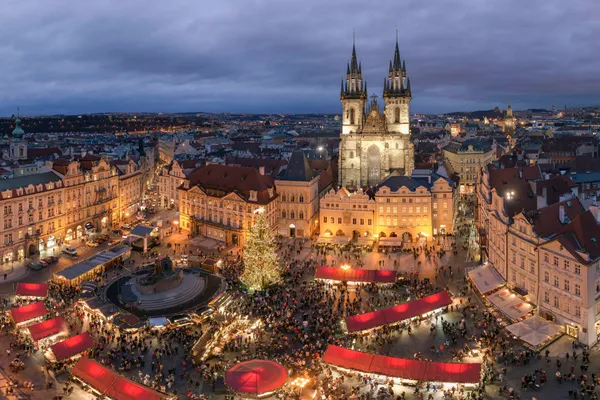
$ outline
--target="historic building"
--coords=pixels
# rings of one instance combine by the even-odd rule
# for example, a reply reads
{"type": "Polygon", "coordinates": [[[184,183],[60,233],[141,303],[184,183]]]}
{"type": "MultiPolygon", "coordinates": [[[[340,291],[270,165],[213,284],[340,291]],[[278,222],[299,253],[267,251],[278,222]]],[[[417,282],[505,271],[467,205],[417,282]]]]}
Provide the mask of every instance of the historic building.
{"type": "Polygon", "coordinates": [[[375,188],[365,192],[361,191],[351,192],[344,187],[337,191],[332,190],[320,200],[320,209],[321,241],[346,242],[352,239],[364,244],[378,240],[380,245],[398,246],[430,241],[433,235],[453,233],[454,183],[430,171],[415,170],[413,176],[409,177],[396,174],[389,176],[375,188]]]}
{"type": "Polygon", "coordinates": [[[205,162],[202,160],[173,160],[170,164],[162,168],[160,172],[158,188],[162,207],[179,209],[180,207],[179,188],[189,174],[193,172],[196,168],[202,166],[205,162]]]}
{"type": "Polygon", "coordinates": [[[284,236],[310,238],[318,227],[319,197],[319,186],[320,174],[313,172],[305,155],[301,150],[293,152],[289,162],[284,170],[279,173],[276,182],[277,190],[281,199],[279,207],[280,211],[278,220],[279,224],[278,233],[284,236]]]}
{"type": "Polygon", "coordinates": [[[496,159],[496,149],[491,140],[483,139],[472,139],[463,141],[453,140],[446,146],[442,149],[444,157],[444,163],[448,174],[459,176],[459,189],[461,194],[469,194],[473,193],[476,180],[481,169],[496,159]]]}
{"type": "Polygon", "coordinates": [[[195,235],[200,235],[230,244],[244,246],[246,235],[252,224],[255,212],[259,207],[264,209],[269,223],[275,233],[278,225],[279,203],[279,197],[272,177],[262,175],[254,168],[229,166],[210,164],[196,170],[186,177],[179,189],[180,195],[180,228],[195,235]]]}
{"type": "Polygon", "coordinates": [[[393,171],[400,171],[403,175],[410,176],[414,167],[414,150],[410,135],[409,118],[409,105],[412,97],[410,81],[407,77],[405,62],[401,60],[397,40],[393,60],[390,62],[388,75],[384,80],[384,107],[382,111],[376,96],[372,95],[372,100],[367,106],[368,94],[366,80],[363,80],[361,64],[357,60],[355,45],[353,45],[351,62],[347,65],[346,79],[342,83],[340,98],[342,105],[342,125],[341,142],[339,148],[339,182],[342,187],[374,187],[393,171]]]}

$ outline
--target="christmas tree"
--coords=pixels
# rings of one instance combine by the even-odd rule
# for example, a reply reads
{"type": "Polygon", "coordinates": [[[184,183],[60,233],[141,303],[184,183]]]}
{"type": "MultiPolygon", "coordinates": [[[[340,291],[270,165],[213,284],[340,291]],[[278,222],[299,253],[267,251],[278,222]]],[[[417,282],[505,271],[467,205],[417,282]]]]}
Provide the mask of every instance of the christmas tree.
{"type": "Polygon", "coordinates": [[[243,258],[245,271],[241,277],[242,282],[246,284],[252,290],[263,289],[279,279],[279,267],[278,256],[276,250],[276,246],[264,209],[261,208],[255,211],[254,223],[249,232],[243,254],[243,258]]]}

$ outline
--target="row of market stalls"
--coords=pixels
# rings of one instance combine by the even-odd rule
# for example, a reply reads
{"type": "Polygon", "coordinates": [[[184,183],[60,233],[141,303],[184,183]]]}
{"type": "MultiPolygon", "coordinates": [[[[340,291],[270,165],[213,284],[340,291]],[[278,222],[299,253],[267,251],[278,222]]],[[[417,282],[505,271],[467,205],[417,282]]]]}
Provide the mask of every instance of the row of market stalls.
{"type": "Polygon", "coordinates": [[[317,268],[315,279],[320,279],[330,281],[342,281],[360,283],[377,283],[384,284],[395,283],[397,279],[397,272],[390,270],[381,270],[359,269],[336,267],[326,267],[322,266],[317,268]]]}
{"type": "Polygon", "coordinates": [[[402,384],[415,384],[419,381],[426,382],[452,383],[470,385],[475,385],[480,382],[481,374],[481,363],[449,363],[425,361],[384,356],[366,353],[348,349],[333,345],[329,345],[323,357],[324,362],[338,368],[370,374],[379,375],[400,379],[402,384]]]}
{"type": "Polygon", "coordinates": [[[60,271],[54,275],[53,279],[58,283],[76,285],[94,278],[99,274],[118,263],[129,258],[131,254],[131,247],[124,245],[118,245],[109,250],[100,252],[89,258],[73,265],[60,271]]]}
{"type": "Polygon", "coordinates": [[[371,312],[348,317],[345,319],[347,331],[351,333],[362,331],[367,331],[381,326],[398,323],[416,317],[420,317],[447,307],[452,304],[452,300],[448,292],[442,291],[426,297],[391,307],[371,312]]]}
{"type": "Polygon", "coordinates": [[[468,272],[469,279],[474,285],[491,312],[512,335],[521,340],[524,344],[533,349],[538,350],[546,346],[559,337],[564,333],[564,328],[557,324],[534,315],[534,306],[523,298],[521,294],[507,286],[504,280],[491,264],[487,263],[468,272]]]}
{"type": "Polygon", "coordinates": [[[124,377],[99,363],[88,358],[80,358],[70,371],[72,376],[89,388],[100,397],[105,396],[111,399],[118,400],[164,400],[171,399],[173,396],[168,396],[124,377]]]}
{"type": "MultiPolygon", "coordinates": [[[[67,323],[63,317],[59,316],[47,319],[49,312],[43,301],[38,301],[9,310],[10,317],[15,326],[24,334],[30,338],[36,348],[46,348],[44,355],[47,362],[62,362],[74,359],[87,350],[93,348],[94,343],[88,331],[70,338],[67,323]]],[[[48,284],[18,283],[15,293],[17,297],[44,299],[48,296],[48,284]]]]}

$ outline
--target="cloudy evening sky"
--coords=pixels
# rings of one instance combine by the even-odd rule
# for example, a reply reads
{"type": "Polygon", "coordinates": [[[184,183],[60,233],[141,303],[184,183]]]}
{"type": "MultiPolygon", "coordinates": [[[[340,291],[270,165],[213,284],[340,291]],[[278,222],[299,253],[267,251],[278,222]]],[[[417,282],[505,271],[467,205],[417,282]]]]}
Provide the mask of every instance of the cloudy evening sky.
{"type": "Polygon", "coordinates": [[[0,115],[11,115],[19,104],[24,114],[130,111],[289,112],[339,112],[340,81],[351,53],[353,28],[356,32],[357,51],[371,92],[380,93],[398,28],[401,55],[406,61],[413,92],[412,112],[443,112],[504,107],[509,103],[515,108],[597,105],[600,101],[600,0],[377,0],[373,1],[331,0],[0,0],[3,18],[0,33],[0,115]]]}

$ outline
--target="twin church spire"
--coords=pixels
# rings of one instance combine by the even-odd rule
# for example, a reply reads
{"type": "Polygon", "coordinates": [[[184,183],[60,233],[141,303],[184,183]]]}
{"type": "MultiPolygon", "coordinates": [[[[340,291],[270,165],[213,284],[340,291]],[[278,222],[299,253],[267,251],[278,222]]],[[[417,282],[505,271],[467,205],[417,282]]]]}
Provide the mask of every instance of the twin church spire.
{"type": "MultiPolygon", "coordinates": [[[[383,90],[384,98],[411,97],[411,92],[410,79],[407,77],[405,60],[402,61],[399,50],[398,37],[396,33],[396,43],[393,58],[389,64],[388,75],[384,80],[383,90]]],[[[351,61],[347,63],[346,80],[342,79],[341,86],[341,92],[340,94],[342,99],[358,98],[365,99],[368,97],[367,83],[363,78],[362,73],[362,67],[357,57],[354,36],[351,61]]]]}

